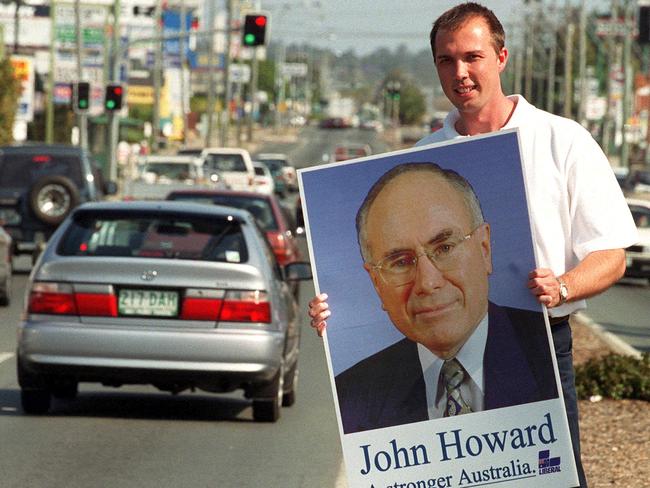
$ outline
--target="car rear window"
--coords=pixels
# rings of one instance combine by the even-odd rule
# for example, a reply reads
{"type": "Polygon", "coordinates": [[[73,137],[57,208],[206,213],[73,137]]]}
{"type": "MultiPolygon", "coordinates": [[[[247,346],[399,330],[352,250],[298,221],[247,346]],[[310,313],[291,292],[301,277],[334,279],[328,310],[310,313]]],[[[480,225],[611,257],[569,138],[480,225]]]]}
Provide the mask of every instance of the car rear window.
{"type": "Polygon", "coordinates": [[[183,180],[189,178],[196,177],[194,166],[190,163],[158,162],[147,162],[142,167],[140,171],[143,175],[147,173],[153,174],[156,178],[160,179],[183,180]]]}
{"type": "Polygon", "coordinates": [[[23,187],[47,176],[65,176],[78,186],[82,186],[81,166],[80,157],[72,154],[60,155],[30,153],[26,154],[6,153],[0,157],[0,187],[23,187]]]}
{"type": "Polygon", "coordinates": [[[116,256],[129,258],[140,257],[243,263],[248,261],[248,251],[240,223],[234,220],[214,218],[179,216],[108,214],[93,214],[83,213],[76,216],[63,237],[58,249],[58,254],[66,256],[116,256]]]}
{"type": "Polygon", "coordinates": [[[267,199],[246,197],[234,195],[214,195],[173,193],[169,197],[170,200],[175,200],[190,201],[196,203],[212,204],[232,207],[247,210],[254,216],[262,230],[267,231],[271,231],[280,230],[272,208],[270,203],[267,199]]]}
{"type": "Polygon", "coordinates": [[[238,154],[207,154],[205,158],[205,167],[208,169],[220,171],[226,171],[247,172],[248,170],[242,156],[238,154]]]}
{"type": "Polygon", "coordinates": [[[273,174],[277,174],[281,171],[282,167],[286,166],[286,161],[278,159],[258,159],[267,166],[273,174]]]}

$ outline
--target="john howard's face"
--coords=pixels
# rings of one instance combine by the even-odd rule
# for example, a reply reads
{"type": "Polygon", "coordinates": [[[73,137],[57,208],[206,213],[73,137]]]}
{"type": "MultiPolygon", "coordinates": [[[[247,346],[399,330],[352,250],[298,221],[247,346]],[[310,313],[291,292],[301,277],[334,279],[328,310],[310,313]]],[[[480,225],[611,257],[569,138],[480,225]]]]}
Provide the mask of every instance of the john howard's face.
{"type": "Polygon", "coordinates": [[[364,265],[391,321],[406,337],[422,344],[441,358],[453,357],[471,335],[487,311],[488,297],[488,276],[492,272],[489,225],[483,224],[474,229],[469,210],[460,192],[441,177],[425,171],[417,171],[399,175],[385,186],[370,207],[366,224],[367,246],[372,262],[364,265]]]}

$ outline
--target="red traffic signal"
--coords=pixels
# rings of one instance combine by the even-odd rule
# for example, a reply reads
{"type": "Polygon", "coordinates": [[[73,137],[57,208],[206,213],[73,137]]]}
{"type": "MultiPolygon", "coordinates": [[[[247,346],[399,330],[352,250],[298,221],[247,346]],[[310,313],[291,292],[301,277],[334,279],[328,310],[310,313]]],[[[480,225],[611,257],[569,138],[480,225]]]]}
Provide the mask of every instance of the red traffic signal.
{"type": "Polygon", "coordinates": [[[123,87],[118,84],[111,84],[106,86],[104,106],[106,110],[110,111],[114,111],[122,109],[123,97],[123,87]]]}
{"type": "Polygon", "coordinates": [[[253,47],[267,44],[266,43],[266,29],[268,22],[268,16],[264,14],[249,14],[245,16],[242,41],[244,46],[253,47]]]}

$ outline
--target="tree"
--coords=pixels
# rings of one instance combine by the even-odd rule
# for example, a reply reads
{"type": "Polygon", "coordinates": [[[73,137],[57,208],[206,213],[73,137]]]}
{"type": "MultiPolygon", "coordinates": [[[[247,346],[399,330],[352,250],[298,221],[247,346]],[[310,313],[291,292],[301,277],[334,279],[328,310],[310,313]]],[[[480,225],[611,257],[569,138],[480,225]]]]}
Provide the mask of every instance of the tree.
{"type": "Polygon", "coordinates": [[[426,113],[426,104],[424,96],[418,87],[408,81],[405,86],[402,84],[400,99],[400,108],[399,112],[400,119],[400,123],[404,125],[410,125],[419,124],[422,120],[423,115],[426,113]]]}
{"type": "Polygon", "coordinates": [[[18,98],[21,91],[20,82],[14,75],[14,71],[9,58],[5,57],[0,62],[0,85],[2,88],[0,91],[0,144],[7,144],[13,142],[13,128],[18,102],[18,98]]]}

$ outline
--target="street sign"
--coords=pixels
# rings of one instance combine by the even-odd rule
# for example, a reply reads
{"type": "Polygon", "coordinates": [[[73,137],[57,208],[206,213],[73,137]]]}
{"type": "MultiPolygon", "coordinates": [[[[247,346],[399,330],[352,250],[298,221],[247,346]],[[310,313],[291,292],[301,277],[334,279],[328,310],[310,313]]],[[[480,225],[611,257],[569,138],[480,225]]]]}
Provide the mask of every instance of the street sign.
{"type": "Polygon", "coordinates": [[[284,63],[281,68],[283,76],[288,77],[306,77],[308,72],[308,65],[305,63],[284,63]]]}
{"type": "Polygon", "coordinates": [[[16,78],[20,81],[22,90],[19,97],[16,115],[16,120],[24,122],[32,122],[34,114],[34,82],[35,78],[34,67],[34,63],[32,57],[22,56],[11,56],[11,63],[13,67],[16,78]]]}
{"type": "Polygon", "coordinates": [[[626,23],[624,19],[603,18],[596,20],[595,27],[596,25],[596,35],[600,37],[624,37],[631,32],[634,37],[638,34],[636,27],[636,25],[630,23],[626,23]]]}
{"type": "Polygon", "coordinates": [[[230,64],[229,69],[230,81],[234,83],[250,83],[251,73],[250,66],[246,64],[230,64]]]}

